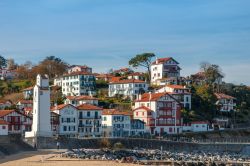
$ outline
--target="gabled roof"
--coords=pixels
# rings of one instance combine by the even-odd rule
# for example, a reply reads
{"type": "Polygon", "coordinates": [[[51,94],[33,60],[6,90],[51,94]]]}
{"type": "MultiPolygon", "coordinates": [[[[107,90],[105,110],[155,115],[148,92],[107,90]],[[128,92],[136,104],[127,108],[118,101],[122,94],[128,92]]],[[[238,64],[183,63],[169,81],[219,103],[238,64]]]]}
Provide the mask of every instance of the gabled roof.
{"type": "Polygon", "coordinates": [[[122,115],[127,116],[131,116],[134,114],[131,112],[119,111],[115,109],[104,109],[102,113],[102,115],[122,115]]]}
{"type": "Polygon", "coordinates": [[[60,110],[66,107],[66,106],[70,106],[75,107],[73,105],[69,104],[62,104],[55,106],[51,107],[51,111],[58,110],[60,110]]]}
{"type": "Polygon", "coordinates": [[[90,104],[83,104],[76,107],[78,110],[102,110],[104,109],[90,104]]]}
{"type": "Polygon", "coordinates": [[[72,100],[99,100],[97,98],[90,96],[82,95],[80,96],[66,96],[67,99],[72,100]]]}
{"type": "Polygon", "coordinates": [[[135,101],[138,102],[143,102],[152,101],[156,101],[162,97],[163,96],[167,94],[168,93],[144,93],[141,97],[141,99],[135,101]]]}
{"type": "Polygon", "coordinates": [[[21,104],[33,104],[33,100],[19,100],[17,103],[21,102],[19,103],[21,104]]]}
{"type": "Polygon", "coordinates": [[[175,61],[178,65],[179,63],[171,57],[167,57],[165,58],[159,58],[151,64],[154,64],[152,65],[159,64],[161,64],[171,60],[175,61]],[[159,63],[157,63],[157,62],[158,62],[159,63]]]}
{"type": "Polygon", "coordinates": [[[0,125],[7,125],[10,124],[6,121],[2,119],[0,119],[0,125]]]}
{"type": "Polygon", "coordinates": [[[148,112],[152,112],[152,110],[145,106],[140,106],[142,107],[139,107],[133,110],[134,111],[141,109],[146,110],[148,112]]]}
{"type": "Polygon", "coordinates": [[[236,98],[222,93],[215,93],[215,95],[217,98],[218,99],[234,99],[236,98]]]}
{"type": "Polygon", "coordinates": [[[0,117],[3,117],[13,112],[15,112],[15,110],[0,110],[0,117]]]}
{"type": "Polygon", "coordinates": [[[21,91],[29,91],[34,89],[34,87],[32,86],[27,88],[26,88],[21,91]]]}
{"type": "Polygon", "coordinates": [[[124,80],[121,80],[113,82],[110,82],[110,84],[121,84],[134,83],[145,83],[145,81],[133,79],[128,79],[124,80]]]}
{"type": "Polygon", "coordinates": [[[82,75],[94,75],[91,73],[79,71],[76,72],[69,73],[67,74],[62,75],[65,76],[69,76],[82,75]]]}

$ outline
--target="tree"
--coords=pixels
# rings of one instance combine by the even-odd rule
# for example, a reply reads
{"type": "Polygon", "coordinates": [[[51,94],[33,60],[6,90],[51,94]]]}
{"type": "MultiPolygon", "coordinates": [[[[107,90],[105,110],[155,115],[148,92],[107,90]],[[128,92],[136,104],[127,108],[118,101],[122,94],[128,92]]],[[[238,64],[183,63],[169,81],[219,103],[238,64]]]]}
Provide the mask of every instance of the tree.
{"type": "Polygon", "coordinates": [[[6,67],[7,63],[6,65],[6,59],[2,56],[0,54],[0,68],[2,68],[6,67]]]}
{"type": "Polygon", "coordinates": [[[202,62],[200,65],[201,70],[204,72],[204,75],[207,83],[213,86],[214,90],[217,85],[217,90],[218,92],[220,90],[219,86],[221,83],[221,79],[224,77],[220,67],[218,65],[212,64],[206,62],[202,62]]]}
{"type": "Polygon", "coordinates": [[[155,58],[155,54],[153,53],[143,53],[141,54],[137,54],[136,56],[129,60],[129,65],[132,65],[132,67],[136,67],[140,66],[141,67],[145,67],[147,69],[149,77],[148,76],[149,80],[149,82],[151,77],[149,76],[151,75],[150,72],[151,74],[150,70],[150,66],[152,61],[151,60],[154,56],[155,58]]]}
{"type": "Polygon", "coordinates": [[[37,72],[41,74],[49,74],[47,75],[51,78],[53,78],[55,77],[63,74],[66,70],[68,66],[68,64],[59,58],[58,58],[54,56],[49,56],[47,57],[37,65],[36,69],[36,73],[37,72]]]}

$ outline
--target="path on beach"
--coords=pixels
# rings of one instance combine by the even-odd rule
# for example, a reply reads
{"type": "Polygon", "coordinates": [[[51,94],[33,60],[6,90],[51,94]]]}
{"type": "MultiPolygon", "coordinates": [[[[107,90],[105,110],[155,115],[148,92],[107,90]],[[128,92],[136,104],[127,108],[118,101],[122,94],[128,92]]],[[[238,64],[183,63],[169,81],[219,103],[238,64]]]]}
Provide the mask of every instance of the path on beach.
{"type": "MultiPolygon", "coordinates": [[[[81,166],[85,165],[90,166],[100,166],[98,165],[107,166],[111,166],[109,165],[116,166],[123,166],[127,165],[131,166],[135,164],[120,163],[113,161],[90,161],[75,159],[63,158],[59,157],[58,152],[57,150],[37,150],[39,151],[35,151],[23,152],[5,157],[4,159],[0,159],[0,165],[3,166],[69,166],[67,165],[81,166]]],[[[60,150],[60,152],[66,151],[64,150],[60,150]]]]}

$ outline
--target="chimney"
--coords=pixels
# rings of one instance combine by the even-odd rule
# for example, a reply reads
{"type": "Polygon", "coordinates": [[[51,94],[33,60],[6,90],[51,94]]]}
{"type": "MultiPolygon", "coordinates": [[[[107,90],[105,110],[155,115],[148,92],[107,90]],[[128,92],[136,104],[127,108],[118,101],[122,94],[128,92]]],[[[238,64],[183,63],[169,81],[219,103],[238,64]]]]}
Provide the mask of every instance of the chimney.
{"type": "Polygon", "coordinates": [[[138,96],[138,100],[141,100],[142,95],[140,93],[138,96]]]}
{"type": "Polygon", "coordinates": [[[152,93],[150,91],[149,93],[149,101],[151,101],[152,97],[152,93]]]}
{"type": "Polygon", "coordinates": [[[156,64],[160,63],[159,62],[157,57],[156,60],[156,64]]]}

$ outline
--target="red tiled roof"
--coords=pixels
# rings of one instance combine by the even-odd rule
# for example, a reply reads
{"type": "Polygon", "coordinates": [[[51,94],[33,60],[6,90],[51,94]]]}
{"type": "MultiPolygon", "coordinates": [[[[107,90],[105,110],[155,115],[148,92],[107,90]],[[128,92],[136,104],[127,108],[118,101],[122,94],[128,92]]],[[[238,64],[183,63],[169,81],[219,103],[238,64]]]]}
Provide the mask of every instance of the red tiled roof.
{"type": "Polygon", "coordinates": [[[94,75],[92,73],[84,72],[78,71],[80,72],[74,72],[62,75],[65,76],[69,76],[82,75],[94,75]]]}
{"type": "Polygon", "coordinates": [[[33,101],[31,100],[21,100],[17,101],[20,102],[22,104],[33,104],[33,101]]]}
{"type": "Polygon", "coordinates": [[[215,93],[215,95],[217,98],[218,99],[236,99],[234,97],[221,93],[215,93]]]}
{"type": "Polygon", "coordinates": [[[70,106],[75,107],[73,105],[69,104],[62,104],[55,106],[51,107],[52,112],[53,111],[56,110],[60,110],[67,106],[70,106]]]}
{"type": "Polygon", "coordinates": [[[121,80],[113,82],[110,82],[110,84],[120,84],[133,83],[145,83],[145,81],[133,79],[129,79],[125,80],[121,80]]]}
{"type": "Polygon", "coordinates": [[[131,112],[119,111],[115,109],[104,109],[102,113],[102,115],[120,115],[131,116],[134,114],[131,112]]]}
{"type": "Polygon", "coordinates": [[[158,61],[158,64],[161,64],[166,62],[170,60],[171,60],[175,61],[178,65],[178,62],[176,61],[171,57],[168,57],[164,58],[159,58],[151,64],[156,64],[156,61],[158,61]]]}
{"type": "Polygon", "coordinates": [[[141,97],[141,99],[135,101],[138,102],[145,102],[150,100],[151,101],[155,101],[162,97],[163,96],[167,94],[168,93],[150,93],[152,94],[148,93],[144,93],[141,97]],[[151,98],[150,96],[151,94],[151,98]]]}
{"type": "Polygon", "coordinates": [[[140,76],[144,75],[144,73],[136,72],[130,74],[127,76],[140,76]]]}
{"type": "Polygon", "coordinates": [[[33,90],[34,87],[32,86],[27,88],[26,88],[21,91],[28,91],[33,90]]]}
{"type": "Polygon", "coordinates": [[[3,117],[13,112],[15,112],[15,110],[0,110],[0,117],[3,117]]]}
{"type": "Polygon", "coordinates": [[[122,77],[112,77],[110,81],[111,82],[115,82],[120,81],[122,77]]]}
{"type": "Polygon", "coordinates": [[[145,110],[149,112],[152,112],[152,110],[145,106],[140,106],[142,107],[139,107],[133,110],[134,111],[141,109],[145,110]]]}
{"type": "Polygon", "coordinates": [[[83,95],[81,96],[66,96],[67,99],[72,100],[99,100],[97,98],[90,96],[83,95]]]}
{"type": "Polygon", "coordinates": [[[0,125],[7,125],[10,124],[6,121],[2,119],[0,119],[0,125]]]}
{"type": "Polygon", "coordinates": [[[25,106],[24,111],[32,111],[34,109],[31,107],[26,107],[25,106]]]}
{"type": "Polygon", "coordinates": [[[166,85],[166,87],[169,87],[175,89],[188,89],[184,87],[185,86],[179,85],[166,85]]]}
{"type": "Polygon", "coordinates": [[[8,100],[0,100],[0,104],[6,104],[7,102],[12,103],[12,101],[8,100]]]}
{"type": "Polygon", "coordinates": [[[75,107],[79,110],[104,110],[102,108],[89,104],[82,104],[82,105],[75,107]]]}

